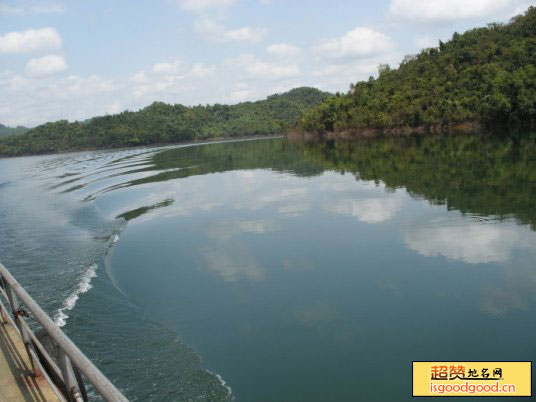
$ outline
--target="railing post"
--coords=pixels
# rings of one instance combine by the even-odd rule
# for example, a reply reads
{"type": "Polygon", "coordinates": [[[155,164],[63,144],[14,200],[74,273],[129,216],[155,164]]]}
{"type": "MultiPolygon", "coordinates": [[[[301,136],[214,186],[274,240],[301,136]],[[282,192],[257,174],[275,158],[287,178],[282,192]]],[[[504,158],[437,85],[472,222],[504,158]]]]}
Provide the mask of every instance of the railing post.
{"type": "Polygon", "coordinates": [[[0,317],[2,321],[3,324],[8,324],[8,313],[4,308],[3,303],[0,307],[0,317]]]}
{"type": "Polygon", "coordinates": [[[37,359],[37,355],[30,336],[27,331],[25,327],[19,322],[23,320],[22,314],[19,311],[16,315],[16,323],[19,330],[29,357],[31,361],[35,377],[41,377],[43,374],[40,367],[40,363],[37,359]]]}
{"type": "Polygon", "coordinates": [[[69,400],[76,402],[82,402],[83,400],[70,359],[60,347],[59,350],[58,363],[62,374],[64,383],[68,394],[69,400]]]}
{"type": "Polygon", "coordinates": [[[43,375],[63,402],[66,398],[71,402],[83,402],[86,397],[82,378],[86,379],[94,386],[96,390],[104,400],[118,402],[129,402],[126,398],[74,344],[30,296],[5,267],[0,262],[0,284],[2,288],[2,294],[7,299],[9,306],[4,306],[4,318],[6,318],[19,328],[19,334],[23,339],[33,364],[34,368],[36,375],[43,375]],[[58,358],[57,364],[44,348],[42,344],[25,321],[26,311],[31,314],[31,318],[41,325],[43,330],[57,348],[58,358]],[[59,381],[62,392],[58,389],[49,375],[48,368],[43,369],[39,359],[44,359],[47,365],[51,367],[55,378],[59,381]],[[13,320],[9,315],[13,314],[13,320]],[[63,392],[67,393],[64,397],[63,392]]]}
{"type": "MultiPolygon", "coordinates": [[[[4,309],[4,307],[2,303],[0,306],[0,317],[2,321],[3,324],[7,324],[9,322],[8,319],[8,311],[4,309]]],[[[2,275],[0,275],[0,286],[5,292],[5,287],[4,280],[2,275]]]]}
{"type": "Polygon", "coordinates": [[[0,315],[2,322],[2,324],[6,324],[8,323],[8,319],[7,314],[2,307],[1,309],[0,307],[0,315]]]}
{"type": "MultiPolygon", "coordinates": [[[[32,364],[32,368],[36,377],[39,377],[43,375],[38,361],[36,361],[36,354],[32,344],[30,336],[20,322],[23,318],[23,312],[18,310],[20,309],[17,306],[18,301],[15,293],[10,285],[1,276],[2,285],[7,295],[10,306],[11,311],[14,317],[14,320],[18,328],[24,343],[28,355],[30,359],[32,364]],[[31,353],[32,350],[35,353],[31,353]]],[[[3,322],[7,322],[7,317],[3,317],[2,318],[3,322]]]]}
{"type": "Polygon", "coordinates": [[[7,281],[4,280],[4,288],[6,292],[10,306],[11,312],[14,316],[14,318],[16,318],[15,316],[17,308],[16,309],[17,300],[16,296],[12,288],[7,281]]]}

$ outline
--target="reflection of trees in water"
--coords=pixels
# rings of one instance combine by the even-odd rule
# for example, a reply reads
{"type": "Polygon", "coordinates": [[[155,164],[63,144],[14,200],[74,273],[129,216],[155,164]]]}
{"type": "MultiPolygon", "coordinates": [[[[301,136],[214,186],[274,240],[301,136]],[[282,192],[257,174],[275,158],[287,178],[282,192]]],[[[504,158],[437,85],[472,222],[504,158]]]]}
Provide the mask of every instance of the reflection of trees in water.
{"type": "Polygon", "coordinates": [[[150,172],[159,171],[153,175],[125,183],[122,187],[189,177],[190,176],[235,170],[270,169],[277,172],[286,172],[301,176],[309,176],[321,174],[324,169],[314,161],[303,158],[301,147],[279,139],[265,139],[261,140],[216,143],[197,146],[176,148],[158,153],[153,158],[153,165],[137,172],[146,171],[150,172]]]}
{"type": "Polygon", "coordinates": [[[220,143],[171,149],[155,154],[151,166],[135,172],[153,172],[152,175],[120,184],[114,188],[178,179],[196,175],[235,170],[269,169],[301,176],[320,175],[325,169],[354,174],[359,179],[385,182],[388,191],[402,186],[411,194],[419,198],[423,197],[433,204],[446,204],[447,208],[484,216],[491,215],[503,218],[514,216],[520,223],[529,223],[536,229],[536,134],[502,138],[478,135],[415,136],[362,139],[352,141],[342,140],[291,142],[281,139],[273,139],[220,143]]]}
{"type": "Polygon", "coordinates": [[[433,204],[446,204],[447,208],[480,215],[493,215],[502,218],[513,216],[521,223],[531,223],[532,229],[536,227],[536,138],[535,134],[502,138],[477,135],[420,136],[362,139],[353,141],[335,140],[320,142],[308,142],[303,144],[303,153],[307,159],[313,161],[325,169],[331,169],[341,172],[349,172],[364,180],[383,181],[389,190],[404,186],[409,193],[417,197],[424,197],[433,204]]]}

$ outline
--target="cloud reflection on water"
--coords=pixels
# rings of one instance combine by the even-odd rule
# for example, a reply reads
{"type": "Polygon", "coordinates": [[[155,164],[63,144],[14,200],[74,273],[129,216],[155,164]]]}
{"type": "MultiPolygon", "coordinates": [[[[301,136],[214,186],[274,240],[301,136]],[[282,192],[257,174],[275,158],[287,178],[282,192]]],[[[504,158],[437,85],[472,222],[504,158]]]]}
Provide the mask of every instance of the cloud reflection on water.
{"type": "Polygon", "coordinates": [[[511,258],[513,252],[517,249],[536,249],[536,235],[526,226],[520,226],[513,222],[475,222],[468,218],[460,217],[456,219],[441,220],[431,225],[429,223],[423,226],[415,225],[408,226],[404,235],[404,242],[411,249],[426,257],[441,255],[451,260],[458,260],[472,264],[498,262],[504,262],[511,258]]]}
{"type": "MultiPolygon", "coordinates": [[[[156,205],[164,199],[174,199],[173,204],[149,211],[134,221],[139,223],[154,219],[172,219],[210,213],[217,208],[235,210],[238,215],[229,214],[224,220],[213,221],[203,230],[206,242],[199,250],[201,268],[214,274],[226,283],[247,280],[259,282],[265,279],[268,272],[257,253],[248,246],[251,236],[263,236],[284,231],[293,219],[305,216],[312,222],[325,213],[351,217],[356,224],[370,225],[388,223],[400,235],[402,244],[424,257],[440,256],[449,260],[472,264],[504,264],[505,284],[481,284],[480,309],[487,314],[501,315],[513,309],[527,308],[527,294],[533,291],[531,271],[511,263],[517,251],[536,250],[536,234],[527,226],[519,225],[512,220],[499,221],[494,219],[479,221],[455,211],[446,211],[444,206],[432,206],[426,201],[410,202],[411,198],[404,189],[388,190],[382,181],[355,180],[357,176],[328,171],[308,180],[286,173],[279,173],[263,169],[230,171],[148,184],[150,191],[145,187],[140,193],[144,196],[128,204],[130,209],[140,205],[156,205]]],[[[280,269],[289,272],[302,265],[289,257],[282,260],[280,269]]],[[[135,187],[128,190],[132,193],[139,190],[135,187]]],[[[404,291],[398,286],[398,292],[404,291]]]]}

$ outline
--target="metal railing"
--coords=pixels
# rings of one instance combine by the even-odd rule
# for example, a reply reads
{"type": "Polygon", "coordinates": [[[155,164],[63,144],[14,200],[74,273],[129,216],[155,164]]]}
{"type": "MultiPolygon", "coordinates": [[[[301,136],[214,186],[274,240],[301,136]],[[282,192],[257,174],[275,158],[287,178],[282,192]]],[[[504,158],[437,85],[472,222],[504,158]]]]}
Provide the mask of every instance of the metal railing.
{"type": "Polygon", "coordinates": [[[3,323],[11,323],[18,331],[24,343],[31,362],[35,377],[45,377],[54,392],[61,401],[74,401],[78,402],[86,400],[86,394],[83,378],[87,379],[94,387],[98,394],[107,401],[129,401],[76,346],[40,307],[22,287],[4,266],[0,262],[0,293],[4,299],[0,298],[0,318],[3,323]],[[38,338],[27,323],[25,318],[32,318],[41,326],[57,353],[57,358],[53,359],[50,352],[38,338]],[[4,304],[3,300],[7,302],[8,309],[4,304]]]}

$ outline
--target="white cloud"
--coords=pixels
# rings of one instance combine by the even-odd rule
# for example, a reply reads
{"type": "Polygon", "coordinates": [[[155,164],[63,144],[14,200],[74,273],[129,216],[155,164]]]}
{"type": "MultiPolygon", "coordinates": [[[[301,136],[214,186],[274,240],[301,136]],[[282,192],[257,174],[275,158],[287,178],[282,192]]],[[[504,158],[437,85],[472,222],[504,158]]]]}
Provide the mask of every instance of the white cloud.
{"type": "Polygon", "coordinates": [[[401,58],[400,54],[396,53],[390,53],[374,57],[355,60],[329,60],[326,64],[321,64],[311,72],[317,80],[314,85],[319,88],[330,91],[345,91],[349,89],[350,83],[362,80],[366,80],[371,76],[376,76],[379,64],[387,63],[394,67],[400,62],[401,58]]]}
{"type": "Polygon", "coordinates": [[[184,64],[180,60],[176,60],[176,61],[169,63],[171,62],[163,62],[154,64],[152,68],[152,72],[158,74],[176,74],[180,73],[184,71],[184,64]]]}
{"type": "Polygon", "coordinates": [[[192,68],[190,72],[192,76],[199,78],[205,78],[214,74],[214,67],[208,66],[206,64],[202,63],[195,63],[192,68]]]}
{"type": "Polygon", "coordinates": [[[313,51],[318,57],[333,59],[356,58],[363,58],[375,56],[381,54],[387,53],[393,50],[395,46],[391,38],[385,34],[367,27],[357,27],[341,37],[328,39],[321,41],[313,47],[313,51]]]}
{"type": "Polygon", "coordinates": [[[230,30],[223,32],[223,38],[227,40],[240,41],[255,43],[260,41],[266,36],[267,30],[263,28],[242,27],[238,29],[230,30]]]}
{"type": "Polygon", "coordinates": [[[0,3],[0,15],[17,15],[40,14],[61,14],[64,12],[64,8],[61,4],[49,2],[38,2],[21,1],[17,2],[11,2],[14,4],[9,4],[9,2],[4,2],[0,3]]]}
{"type": "Polygon", "coordinates": [[[300,74],[300,67],[296,64],[286,64],[268,63],[254,57],[256,56],[244,54],[235,59],[228,60],[225,64],[239,69],[251,77],[273,80],[299,76],[300,74]]]}
{"type": "Polygon", "coordinates": [[[389,16],[395,19],[407,21],[428,22],[440,22],[455,21],[463,19],[474,19],[495,16],[500,17],[511,16],[527,7],[532,2],[525,0],[473,0],[469,1],[463,0],[392,0],[389,9],[389,16]]]}
{"type": "Polygon", "coordinates": [[[438,38],[435,38],[429,35],[425,35],[423,36],[418,36],[414,38],[414,44],[417,48],[422,49],[424,49],[438,46],[438,38]]]}
{"type": "Polygon", "coordinates": [[[119,113],[124,110],[121,103],[117,101],[109,105],[107,112],[109,114],[115,114],[119,113]]]}
{"type": "Polygon", "coordinates": [[[264,39],[267,33],[267,29],[248,26],[244,26],[239,28],[228,28],[219,21],[226,18],[224,10],[235,4],[239,0],[178,0],[179,4],[185,9],[194,12],[197,16],[194,22],[194,30],[207,40],[215,42],[230,42],[234,41],[238,42],[257,43],[264,39]]]}
{"type": "Polygon", "coordinates": [[[228,7],[232,5],[239,0],[178,0],[179,4],[185,9],[197,12],[199,12],[216,8],[223,8],[228,7]]]}
{"type": "Polygon", "coordinates": [[[0,119],[4,124],[15,125],[20,124],[30,126],[60,119],[84,119],[106,113],[111,105],[122,98],[124,104],[128,107],[132,106],[132,96],[129,92],[126,97],[121,91],[125,87],[115,80],[94,75],[87,77],[82,77],[75,75],[64,77],[60,75],[48,75],[40,76],[11,74],[0,78],[0,91],[3,95],[0,99],[0,119]]]}
{"type": "Polygon", "coordinates": [[[350,83],[366,79],[370,76],[376,74],[378,65],[381,60],[367,60],[358,63],[354,62],[335,64],[328,64],[313,70],[312,74],[320,80],[316,85],[323,89],[330,90],[348,90],[350,83]]]}
{"type": "Polygon", "coordinates": [[[251,94],[252,94],[251,90],[247,89],[243,89],[237,88],[239,89],[232,89],[229,93],[227,97],[226,101],[230,103],[236,103],[240,102],[245,101],[250,98],[251,94]]]}
{"type": "Polygon", "coordinates": [[[208,40],[216,42],[228,42],[233,41],[253,43],[259,42],[267,35],[267,30],[263,28],[256,28],[247,26],[236,29],[228,29],[223,25],[218,23],[212,19],[208,18],[201,18],[194,23],[194,30],[208,40]]]}
{"type": "Polygon", "coordinates": [[[295,57],[300,55],[301,51],[298,47],[285,43],[280,43],[276,44],[273,44],[267,47],[266,50],[267,53],[273,56],[280,57],[295,57]]]}
{"type": "Polygon", "coordinates": [[[132,89],[132,93],[136,98],[146,98],[148,103],[157,99],[172,102],[171,96],[175,95],[189,89],[194,89],[199,79],[205,78],[213,74],[213,68],[202,63],[197,63],[190,65],[179,60],[168,62],[163,62],[155,63],[149,71],[141,70],[130,77],[129,81],[133,84],[132,89]]]}
{"type": "Polygon", "coordinates": [[[147,75],[146,71],[142,70],[129,77],[131,78],[128,80],[134,83],[141,84],[147,81],[147,75]]]}
{"type": "Polygon", "coordinates": [[[60,48],[62,44],[61,38],[57,31],[53,28],[45,28],[41,29],[32,29],[20,32],[14,31],[0,36],[0,53],[25,53],[50,50],[56,50],[60,48]]]}
{"type": "Polygon", "coordinates": [[[67,70],[67,65],[65,61],[62,56],[58,55],[47,55],[39,58],[32,58],[27,64],[25,70],[26,74],[33,76],[45,76],[58,73],[67,70]]]}
{"type": "Polygon", "coordinates": [[[178,59],[164,60],[153,63],[128,76],[89,76],[53,74],[54,68],[37,70],[37,62],[32,62],[25,74],[8,71],[0,73],[0,122],[11,125],[20,124],[30,126],[59,119],[80,120],[118,110],[137,110],[156,101],[189,105],[221,103],[233,103],[258,100],[272,94],[299,86],[296,76],[301,78],[299,67],[284,60],[277,62],[270,62],[250,56],[225,61],[217,64],[193,63],[178,59]],[[47,70],[51,75],[43,75],[47,70]]]}
{"type": "Polygon", "coordinates": [[[257,63],[249,66],[242,59],[230,61],[219,65],[207,65],[203,63],[196,63],[192,65],[185,64],[182,68],[173,73],[173,67],[159,64],[156,69],[159,73],[155,72],[154,68],[140,71],[131,76],[129,80],[131,85],[129,89],[136,104],[147,104],[157,100],[172,103],[180,103],[189,105],[196,104],[219,103],[235,103],[248,100],[259,99],[272,93],[272,87],[259,84],[263,82],[278,82],[278,77],[286,71],[275,68],[271,74],[267,74],[257,63]],[[223,82],[221,76],[227,77],[223,82]],[[167,73],[161,72],[167,69],[167,73]]]}
{"type": "Polygon", "coordinates": [[[110,93],[118,89],[120,85],[114,80],[101,77],[96,75],[92,75],[86,78],[81,77],[77,75],[70,75],[65,80],[53,82],[52,84],[52,88],[63,88],[63,94],[69,96],[79,96],[77,95],[86,96],[110,93]]]}

